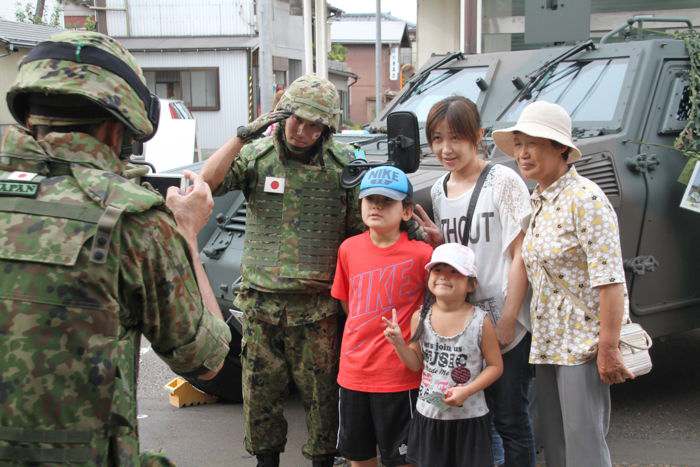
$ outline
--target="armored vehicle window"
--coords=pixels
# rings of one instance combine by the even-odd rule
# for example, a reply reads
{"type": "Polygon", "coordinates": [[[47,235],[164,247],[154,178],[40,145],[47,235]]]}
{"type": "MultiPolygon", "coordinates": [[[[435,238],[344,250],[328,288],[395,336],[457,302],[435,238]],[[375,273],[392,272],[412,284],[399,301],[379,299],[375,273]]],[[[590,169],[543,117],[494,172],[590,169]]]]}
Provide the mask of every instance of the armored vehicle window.
{"type": "Polygon", "coordinates": [[[686,126],[692,106],[688,65],[670,65],[668,69],[673,76],[670,87],[668,99],[661,123],[661,127],[659,133],[664,135],[677,134],[686,126]]]}
{"type": "Polygon", "coordinates": [[[485,77],[488,70],[488,66],[457,69],[439,69],[431,71],[427,78],[411,92],[410,97],[402,103],[396,106],[393,110],[412,111],[416,114],[418,121],[424,123],[431,107],[437,102],[451,95],[461,95],[476,103],[481,92],[476,83],[477,79],[485,77]]]}
{"type": "Polygon", "coordinates": [[[572,116],[573,121],[612,121],[616,109],[628,63],[628,58],[616,58],[587,61],[562,62],[533,89],[531,99],[516,102],[503,117],[502,121],[516,121],[523,109],[528,103],[538,100],[544,100],[562,105],[572,116]]]}

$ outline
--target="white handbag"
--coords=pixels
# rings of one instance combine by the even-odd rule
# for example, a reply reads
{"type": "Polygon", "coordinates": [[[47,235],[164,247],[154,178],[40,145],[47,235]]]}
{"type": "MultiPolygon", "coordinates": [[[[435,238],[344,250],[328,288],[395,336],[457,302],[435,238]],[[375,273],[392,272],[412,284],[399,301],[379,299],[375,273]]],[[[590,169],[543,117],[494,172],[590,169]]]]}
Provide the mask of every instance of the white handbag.
{"type": "MultiPolygon", "coordinates": [[[[652,340],[648,333],[637,323],[629,322],[623,323],[621,327],[619,342],[619,347],[625,367],[636,377],[649,373],[652,368],[652,364],[649,350],[652,345],[652,340]]],[[[550,274],[548,270],[542,264],[542,267],[549,279],[568,295],[573,305],[585,311],[587,307],[583,300],[573,294],[557,276],[550,274]]],[[[597,343],[592,350],[592,356],[597,352],[597,343]]]]}
{"type": "Polygon", "coordinates": [[[650,372],[652,368],[652,364],[649,351],[652,345],[652,340],[648,333],[637,323],[629,322],[621,326],[620,341],[619,347],[622,355],[623,361],[627,369],[636,376],[644,375],[650,372]]]}

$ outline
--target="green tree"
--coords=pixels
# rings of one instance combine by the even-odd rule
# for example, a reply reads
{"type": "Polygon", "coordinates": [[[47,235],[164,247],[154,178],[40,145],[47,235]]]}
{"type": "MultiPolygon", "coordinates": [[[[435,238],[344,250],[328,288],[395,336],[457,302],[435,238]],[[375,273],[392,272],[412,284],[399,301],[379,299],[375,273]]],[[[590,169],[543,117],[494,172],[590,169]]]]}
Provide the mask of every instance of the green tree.
{"type": "Polygon", "coordinates": [[[330,50],[328,54],[328,59],[342,62],[346,61],[347,55],[347,48],[342,45],[343,44],[333,43],[330,50]]]}
{"type": "Polygon", "coordinates": [[[85,30],[90,31],[97,31],[97,24],[93,16],[88,16],[86,19],[84,26],[85,30]]]}
{"type": "Polygon", "coordinates": [[[40,14],[36,14],[37,10],[33,2],[26,1],[22,2],[17,1],[16,4],[15,17],[18,22],[48,25],[53,26],[60,26],[62,8],[60,4],[56,4],[47,18],[47,12],[43,8],[43,2],[37,2],[40,6],[41,11],[40,14]]]}

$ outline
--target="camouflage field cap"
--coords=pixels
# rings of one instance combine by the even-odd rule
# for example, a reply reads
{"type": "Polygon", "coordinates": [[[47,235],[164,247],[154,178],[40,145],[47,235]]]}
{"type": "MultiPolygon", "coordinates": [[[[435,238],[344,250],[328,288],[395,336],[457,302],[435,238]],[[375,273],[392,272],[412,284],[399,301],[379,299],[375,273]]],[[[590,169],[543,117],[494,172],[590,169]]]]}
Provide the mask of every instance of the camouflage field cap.
{"type": "Polygon", "coordinates": [[[29,95],[73,95],[85,98],[106,110],[129,128],[137,141],[149,140],[156,131],[159,117],[159,100],[148,90],[143,73],[131,54],[120,44],[110,37],[96,32],[80,31],[66,31],[54,35],[48,40],[37,45],[21,62],[18,74],[6,97],[9,110],[18,123],[24,124],[28,109],[29,95]]]}
{"type": "Polygon", "coordinates": [[[334,131],[338,128],[340,121],[340,101],[337,89],[330,81],[313,74],[308,74],[300,77],[290,84],[284,93],[276,107],[276,110],[287,110],[302,118],[325,125],[334,131]]]}

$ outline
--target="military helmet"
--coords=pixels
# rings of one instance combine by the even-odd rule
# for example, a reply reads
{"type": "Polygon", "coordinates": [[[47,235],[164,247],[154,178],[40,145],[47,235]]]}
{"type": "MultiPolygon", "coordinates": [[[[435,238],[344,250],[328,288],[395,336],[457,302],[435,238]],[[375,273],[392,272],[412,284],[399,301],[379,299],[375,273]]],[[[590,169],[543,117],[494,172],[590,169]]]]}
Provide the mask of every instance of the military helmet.
{"type": "Polygon", "coordinates": [[[337,89],[329,80],[312,74],[308,74],[300,77],[290,84],[284,93],[276,107],[276,110],[287,110],[302,118],[325,125],[335,131],[340,123],[340,101],[337,89]]]}
{"type": "Polygon", "coordinates": [[[132,55],[120,44],[110,37],[96,32],[78,31],[67,31],[51,36],[49,40],[38,44],[21,62],[18,74],[6,97],[9,110],[17,122],[24,125],[31,96],[73,96],[92,103],[108,112],[127,127],[137,141],[146,141],[154,135],[157,129],[160,107],[158,98],[149,91],[143,74],[132,55]]]}

